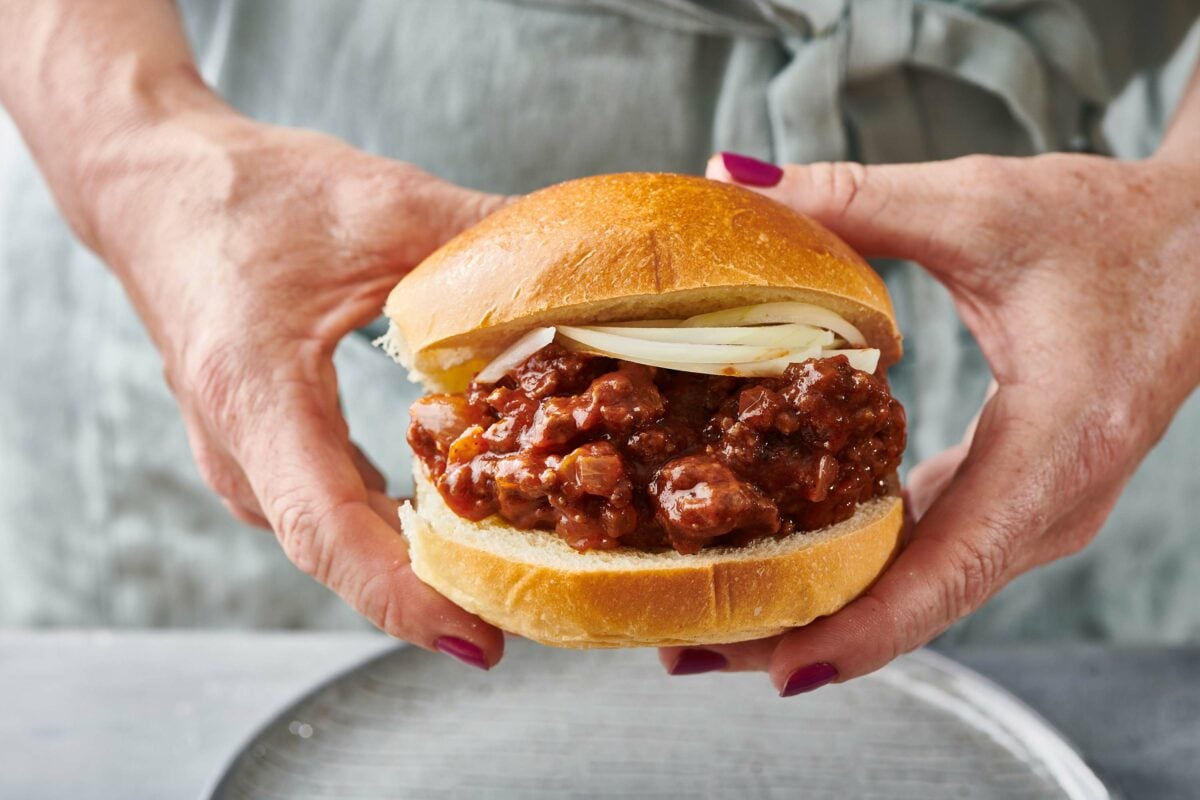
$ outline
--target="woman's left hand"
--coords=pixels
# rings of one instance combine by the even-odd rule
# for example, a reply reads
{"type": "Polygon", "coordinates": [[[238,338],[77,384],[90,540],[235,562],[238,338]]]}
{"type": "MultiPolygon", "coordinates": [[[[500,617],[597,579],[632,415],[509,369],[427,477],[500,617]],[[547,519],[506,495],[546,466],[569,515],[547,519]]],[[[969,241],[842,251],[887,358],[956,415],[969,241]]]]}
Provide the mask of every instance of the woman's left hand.
{"type": "Polygon", "coordinates": [[[700,650],[663,649],[660,659],[674,675],[711,669],[766,670],[783,696],[867,674],[935,637],[1026,570],[1079,551],[1095,536],[1128,479],[1200,380],[1200,170],[1191,160],[1161,157],[1134,163],[1082,155],[1049,155],[1033,158],[974,157],[926,164],[871,166],[843,163],[788,166],[780,172],[718,155],[709,163],[709,177],[746,184],[821,221],[865,255],[916,260],[948,288],[963,321],[982,349],[997,384],[968,440],[916,466],[907,485],[908,508],[916,522],[910,542],[893,564],[868,592],[835,614],[775,638],[700,650]]]}

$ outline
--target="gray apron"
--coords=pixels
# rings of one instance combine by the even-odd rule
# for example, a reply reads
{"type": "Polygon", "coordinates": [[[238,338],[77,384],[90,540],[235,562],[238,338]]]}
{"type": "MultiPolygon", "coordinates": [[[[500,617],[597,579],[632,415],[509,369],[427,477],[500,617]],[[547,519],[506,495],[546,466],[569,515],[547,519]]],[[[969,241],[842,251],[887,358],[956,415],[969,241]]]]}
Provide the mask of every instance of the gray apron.
{"type": "MultiPolygon", "coordinates": [[[[1151,150],[1195,50],[1195,35],[1163,71],[1145,68],[1164,61],[1189,25],[1167,22],[1168,4],[1141,4],[1136,21],[1120,1],[1000,0],[959,4],[916,0],[717,1],[661,0],[445,0],[306,3],[301,0],[194,0],[181,3],[203,72],[240,110],[265,121],[321,129],[374,153],[410,161],[460,184],[512,194],[583,174],[633,169],[699,172],[711,151],[724,148],[785,162],[852,158],[870,162],[926,160],[979,152],[1016,154],[1111,147],[1122,156],[1151,150]]],[[[334,598],[284,563],[271,537],[233,523],[199,481],[155,355],[114,280],[70,239],[10,129],[0,153],[0,368],[6,384],[0,446],[0,623],[11,624],[338,626],[358,623],[334,598]],[[63,320],[47,337],[47,319],[63,320]]],[[[1097,542],[1083,554],[1030,574],[948,635],[959,637],[1096,637],[1178,639],[1200,637],[1200,541],[1193,520],[1200,483],[1188,445],[1200,431],[1200,406],[1194,397],[1137,476],[1097,542]]],[[[906,359],[891,375],[912,422],[909,465],[957,440],[982,399],[989,376],[976,348],[957,320],[944,290],[911,264],[884,264],[906,337],[906,359]]],[[[408,466],[403,409],[419,391],[363,337],[349,337],[336,356],[351,432],[405,492],[408,466]]]]}

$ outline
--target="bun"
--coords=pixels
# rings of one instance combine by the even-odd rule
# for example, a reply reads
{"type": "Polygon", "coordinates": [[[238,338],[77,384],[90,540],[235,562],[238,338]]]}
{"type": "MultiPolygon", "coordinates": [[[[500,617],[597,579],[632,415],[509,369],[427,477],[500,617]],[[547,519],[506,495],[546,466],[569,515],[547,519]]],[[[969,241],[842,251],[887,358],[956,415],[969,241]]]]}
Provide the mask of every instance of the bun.
{"type": "Polygon", "coordinates": [[[677,318],[736,305],[776,301],[803,301],[826,306],[854,323],[881,354],[882,369],[899,359],[902,345],[884,282],[851,248],[818,223],[768,198],[733,185],[682,175],[630,173],[583,178],[540,190],[495,213],[438,250],[395,286],[384,309],[392,324],[383,346],[431,390],[460,391],[483,365],[526,330],[534,326],[567,322],[589,324],[626,319],[677,318]]]}
{"type": "Polygon", "coordinates": [[[406,502],[400,512],[415,575],[453,602],[504,630],[553,646],[583,648],[720,644],[766,637],[834,612],[864,591],[891,561],[899,548],[903,509],[899,497],[885,496],[859,505],[853,518],[818,531],[794,534],[782,540],[760,540],[744,548],[707,549],[698,554],[650,553],[624,548],[613,551],[576,552],[553,532],[514,529],[495,516],[476,523],[460,517],[448,508],[419,463],[414,471],[416,508],[406,502]]]}

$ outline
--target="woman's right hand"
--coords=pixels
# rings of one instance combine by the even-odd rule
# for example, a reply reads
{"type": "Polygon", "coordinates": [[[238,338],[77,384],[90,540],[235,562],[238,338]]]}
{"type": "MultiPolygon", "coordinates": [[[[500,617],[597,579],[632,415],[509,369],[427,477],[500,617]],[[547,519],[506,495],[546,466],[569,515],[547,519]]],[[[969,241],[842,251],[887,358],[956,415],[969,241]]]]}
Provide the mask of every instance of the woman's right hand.
{"type": "Polygon", "coordinates": [[[274,529],[288,557],[386,631],[427,648],[441,650],[484,669],[498,662],[503,650],[502,633],[436,594],[413,575],[392,501],[385,497],[382,478],[351,442],[339,408],[332,353],[342,336],[375,317],[392,285],[437,245],[503,203],[505,199],[452,186],[406,164],[369,155],[323,135],[257,124],[237,114],[204,83],[197,71],[176,5],[168,0],[40,0],[36,3],[0,1],[0,100],[16,122],[64,215],[80,238],[106,261],[120,278],[164,359],[166,377],[179,403],[201,474],[237,517],[274,529]]]}
{"type": "Polygon", "coordinates": [[[257,124],[216,105],[131,131],[123,141],[107,143],[88,159],[87,182],[93,198],[84,235],[120,277],[163,357],[167,382],[177,398],[201,475],[237,518],[273,529],[291,562],[330,588],[387,633],[487,669],[498,661],[503,651],[503,634],[434,592],[412,573],[394,502],[384,495],[384,479],[352,442],[340,410],[332,354],[340,338],[375,318],[395,282],[442,242],[504,203],[506,199],[453,186],[406,164],[369,155],[325,135],[257,124]]]}

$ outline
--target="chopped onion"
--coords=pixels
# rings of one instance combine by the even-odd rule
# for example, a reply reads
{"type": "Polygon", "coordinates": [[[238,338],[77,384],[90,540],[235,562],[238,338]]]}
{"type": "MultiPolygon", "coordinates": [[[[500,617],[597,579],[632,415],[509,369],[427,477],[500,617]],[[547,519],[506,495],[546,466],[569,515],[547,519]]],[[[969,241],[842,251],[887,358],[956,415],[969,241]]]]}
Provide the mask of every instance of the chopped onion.
{"type": "Polygon", "coordinates": [[[831,332],[807,325],[795,324],[753,327],[695,327],[685,328],[641,327],[637,328],[606,326],[583,326],[588,330],[659,342],[674,342],[690,344],[732,344],[783,347],[790,349],[804,348],[816,344],[829,347],[834,341],[834,336],[831,332]]]}
{"type": "Polygon", "coordinates": [[[532,328],[496,357],[478,373],[475,379],[478,383],[490,384],[500,380],[510,371],[538,351],[552,342],[556,334],[555,326],[532,328]]]}
{"type": "Polygon", "coordinates": [[[573,326],[559,326],[558,331],[561,336],[586,347],[624,360],[639,361],[646,359],[664,362],[699,363],[743,363],[781,358],[789,356],[789,348],[779,346],[771,347],[725,344],[687,344],[675,342],[650,341],[573,326]]]}
{"type": "Polygon", "coordinates": [[[682,327],[704,327],[709,326],[726,327],[748,325],[760,325],[776,323],[794,323],[810,325],[830,330],[839,335],[852,345],[863,346],[868,342],[858,328],[834,312],[812,304],[793,302],[777,302],[745,306],[698,315],[683,321],[682,327]]]}

